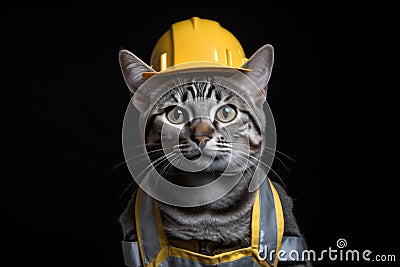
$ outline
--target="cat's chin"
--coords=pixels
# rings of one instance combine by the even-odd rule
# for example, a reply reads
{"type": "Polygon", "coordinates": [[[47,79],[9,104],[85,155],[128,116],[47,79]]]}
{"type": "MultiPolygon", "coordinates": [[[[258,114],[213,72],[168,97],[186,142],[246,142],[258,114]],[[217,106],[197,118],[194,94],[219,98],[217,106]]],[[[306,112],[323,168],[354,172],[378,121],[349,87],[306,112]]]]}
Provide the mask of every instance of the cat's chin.
{"type": "Polygon", "coordinates": [[[206,170],[199,172],[195,172],[175,171],[177,172],[172,171],[168,172],[168,174],[163,175],[164,178],[170,182],[177,185],[187,187],[194,187],[203,186],[208,184],[214,181],[220,177],[223,171],[222,172],[207,170],[206,168],[206,170]]]}
{"type": "MultiPolygon", "coordinates": [[[[224,156],[216,155],[215,158],[210,157],[211,160],[213,160],[211,164],[206,160],[199,160],[192,166],[194,171],[187,171],[187,165],[185,170],[179,166],[171,165],[167,168],[162,165],[157,168],[158,173],[164,177],[168,181],[172,183],[180,186],[189,187],[197,187],[206,185],[216,180],[222,176],[220,175],[235,177],[233,176],[243,175],[244,171],[243,166],[233,166],[230,164],[230,155],[224,156]]],[[[204,156],[207,158],[207,155],[204,156]]]]}

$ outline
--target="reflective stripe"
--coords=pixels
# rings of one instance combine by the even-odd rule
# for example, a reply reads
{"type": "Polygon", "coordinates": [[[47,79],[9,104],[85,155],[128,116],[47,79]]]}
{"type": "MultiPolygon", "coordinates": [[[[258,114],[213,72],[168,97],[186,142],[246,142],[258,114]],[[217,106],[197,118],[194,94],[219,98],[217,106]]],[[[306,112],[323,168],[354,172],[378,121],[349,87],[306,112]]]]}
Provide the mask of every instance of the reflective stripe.
{"type": "Polygon", "coordinates": [[[137,241],[133,242],[122,241],[122,245],[124,260],[126,266],[131,267],[142,267],[140,254],[139,250],[138,243],[137,241]]]}
{"type": "Polygon", "coordinates": [[[242,258],[247,257],[253,258],[253,254],[251,248],[249,247],[221,253],[219,254],[208,256],[210,255],[205,255],[195,252],[171,246],[170,245],[169,250],[170,256],[174,256],[195,262],[199,261],[207,266],[213,266],[217,264],[232,262],[242,258]]]}
{"type": "Polygon", "coordinates": [[[244,257],[242,258],[234,261],[223,263],[222,263],[216,266],[223,267],[232,267],[236,266],[245,267],[259,267],[259,265],[254,261],[252,257],[244,257]]]}
{"type": "MultiPolygon", "coordinates": [[[[284,218],[282,206],[279,195],[276,189],[270,180],[268,180],[268,182],[271,188],[273,194],[274,200],[274,205],[276,214],[277,226],[276,230],[277,234],[277,241],[276,250],[279,251],[281,246],[284,230],[284,218]]],[[[278,266],[278,257],[275,257],[274,266],[278,266]]]]}
{"type": "Polygon", "coordinates": [[[194,261],[189,259],[172,256],[170,256],[158,266],[161,267],[183,266],[198,267],[232,267],[236,266],[245,267],[259,267],[259,265],[254,261],[252,257],[243,257],[239,259],[234,261],[214,264],[205,264],[198,261],[194,261]]]}
{"type": "Polygon", "coordinates": [[[259,255],[265,255],[266,260],[272,267],[274,264],[274,258],[271,258],[268,252],[272,250],[276,250],[277,244],[278,233],[277,232],[277,225],[275,205],[273,195],[268,179],[265,179],[260,188],[260,222],[259,245],[259,255]]]}
{"type": "Polygon", "coordinates": [[[161,249],[160,244],[158,237],[158,233],[154,210],[154,202],[152,198],[147,195],[144,191],[140,190],[141,191],[140,202],[140,208],[139,219],[140,225],[138,226],[140,231],[141,243],[143,250],[144,257],[146,265],[149,264],[161,249]]]}
{"type": "Polygon", "coordinates": [[[282,243],[280,251],[284,251],[286,253],[280,253],[283,255],[279,255],[279,260],[284,261],[301,261],[303,262],[307,260],[303,252],[305,249],[304,245],[303,240],[301,237],[293,236],[286,236],[282,238],[282,243]]]}

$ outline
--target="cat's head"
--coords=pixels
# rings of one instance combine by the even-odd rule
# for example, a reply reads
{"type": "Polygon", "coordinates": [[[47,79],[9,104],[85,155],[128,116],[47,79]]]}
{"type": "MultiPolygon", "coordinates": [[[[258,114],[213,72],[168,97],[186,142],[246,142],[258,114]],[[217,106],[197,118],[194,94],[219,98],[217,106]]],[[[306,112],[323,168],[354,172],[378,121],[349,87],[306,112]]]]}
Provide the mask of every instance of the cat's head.
{"type": "Polygon", "coordinates": [[[255,52],[242,67],[251,71],[239,73],[240,78],[245,76],[255,89],[232,86],[227,77],[192,73],[188,76],[183,71],[181,76],[177,74],[166,76],[166,82],[171,84],[167,90],[162,86],[153,86],[165,83],[156,80],[162,75],[157,74],[146,81],[142,74],[146,72],[153,72],[153,69],[129,51],[121,50],[119,54],[120,64],[124,79],[131,93],[134,104],[141,114],[141,121],[140,126],[144,136],[147,152],[156,170],[164,177],[176,184],[186,186],[197,186],[205,184],[218,177],[219,173],[240,173],[250,168],[248,161],[258,160],[263,149],[263,138],[265,123],[263,108],[268,84],[271,74],[273,63],[273,46],[265,45],[255,52]],[[150,79],[158,81],[151,83],[150,79]],[[148,86],[153,88],[142,88],[148,86]]]}

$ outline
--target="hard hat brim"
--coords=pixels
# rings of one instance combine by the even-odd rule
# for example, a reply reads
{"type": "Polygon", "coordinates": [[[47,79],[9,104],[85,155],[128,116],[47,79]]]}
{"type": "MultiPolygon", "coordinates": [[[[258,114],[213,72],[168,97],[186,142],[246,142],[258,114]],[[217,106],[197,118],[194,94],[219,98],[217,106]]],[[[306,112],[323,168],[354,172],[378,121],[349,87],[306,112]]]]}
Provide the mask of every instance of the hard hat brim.
{"type": "Polygon", "coordinates": [[[197,61],[199,62],[191,62],[179,64],[169,67],[166,69],[162,71],[156,72],[158,71],[150,72],[143,72],[142,74],[143,78],[149,78],[155,75],[162,73],[164,74],[176,72],[181,72],[188,71],[196,69],[215,69],[216,72],[220,71],[233,70],[235,69],[241,71],[245,72],[249,72],[252,70],[248,69],[239,67],[231,67],[226,65],[213,62],[201,61],[197,61]]]}

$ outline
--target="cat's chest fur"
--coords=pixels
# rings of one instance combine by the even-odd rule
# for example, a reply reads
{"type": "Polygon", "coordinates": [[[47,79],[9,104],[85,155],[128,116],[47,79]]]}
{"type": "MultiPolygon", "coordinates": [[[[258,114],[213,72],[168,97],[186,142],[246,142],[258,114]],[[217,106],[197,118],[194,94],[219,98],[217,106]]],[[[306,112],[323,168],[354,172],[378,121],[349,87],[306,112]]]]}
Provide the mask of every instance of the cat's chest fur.
{"type": "Polygon", "coordinates": [[[161,203],[158,205],[160,209],[164,230],[169,240],[194,241],[198,241],[203,253],[210,254],[214,254],[215,249],[238,247],[246,247],[250,245],[251,225],[251,217],[255,194],[247,194],[239,201],[228,203],[227,202],[231,201],[229,194],[213,203],[201,207],[185,208],[171,206],[161,203]]]}

